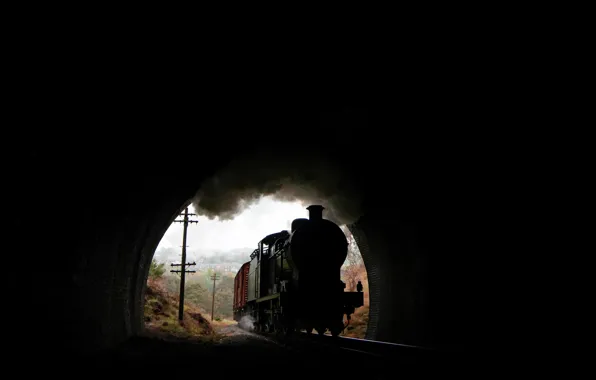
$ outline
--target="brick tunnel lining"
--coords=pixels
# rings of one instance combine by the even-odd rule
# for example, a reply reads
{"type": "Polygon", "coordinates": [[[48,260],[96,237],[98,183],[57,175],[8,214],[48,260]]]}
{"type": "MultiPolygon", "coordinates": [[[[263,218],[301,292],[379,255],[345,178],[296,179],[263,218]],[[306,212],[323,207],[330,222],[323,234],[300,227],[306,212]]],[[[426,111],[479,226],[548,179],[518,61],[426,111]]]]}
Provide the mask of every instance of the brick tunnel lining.
{"type": "MultiPolygon", "coordinates": [[[[67,252],[72,259],[63,268],[57,261],[52,268],[62,275],[47,287],[47,293],[60,295],[47,300],[49,306],[64,312],[49,316],[47,323],[53,326],[53,339],[71,339],[69,346],[95,348],[116,344],[141,331],[143,324],[143,293],[150,261],[161,238],[188,200],[192,198],[199,184],[193,183],[173,188],[156,186],[147,187],[142,183],[122,194],[116,188],[109,199],[122,199],[116,203],[105,203],[93,217],[75,227],[80,240],[67,252]]],[[[456,275],[462,273],[461,258],[451,262],[462,241],[449,225],[450,221],[443,215],[453,215],[452,210],[428,213],[422,218],[411,218],[410,222],[396,210],[383,209],[383,213],[399,217],[384,218],[371,212],[349,227],[356,239],[364,259],[369,278],[371,307],[367,338],[391,341],[398,343],[423,345],[440,340],[458,339],[455,333],[464,329],[459,308],[463,306],[460,299],[454,299],[454,295],[467,284],[456,275]],[[432,275],[438,276],[431,284],[427,279],[432,275]],[[420,219],[426,220],[426,228],[421,227],[420,219]],[[443,255],[444,248],[449,248],[450,255],[443,255]],[[434,293],[429,291],[429,284],[433,286],[434,293]],[[435,323],[446,316],[445,322],[435,323]]],[[[53,239],[52,230],[44,231],[48,240],[53,239]]],[[[70,215],[63,214],[64,220],[70,215]]]]}
{"type": "MultiPolygon", "coordinates": [[[[18,229],[13,240],[27,242],[34,238],[39,245],[56,242],[54,252],[62,261],[45,263],[46,270],[57,274],[55,279],[45,286],[44,306],[60,311],[47,317],[46,323],[52,326],[45,341],[72,341],[71,347],[81,347],[80,342],[85,340],[88,347],[116,343],[139,331],[142,324],[142,295],[152,252],[182,203],[193,196],[201,179],[212,175],[215,170],[214,158],[205,150],[183,157],[180,161],[205,163],[189,182],[180,184],[180,188],[172,189],[159,181],[173,181],[186,176],[188,167],[172,172],[171,161],[157,156],[149,159],[151,148],[134,140],[131,144],[106,151],[106,145],[90,150],[87,146],[61,151],[55,146],[46,151],[40,148],[31,158],[30,169],[17,178],[21,186],[13,204],[22,207],[39,197],[39,182],[62,185],[48,187],[46,196],[54,201],[45,205],[44,211],[53,218],[52,226],[72,225],[73,243],[63,245],[64,231],[57,227],[38,231],[35,237],[26,229],[28,216],[15,208],[6,213],[12,217],[16,215],[18,229]],[[83,204],[88,205],[85,221],[74,225],[69,211],[83,204]],[[84,171],[71,165],[74,156],[86,167],[84,171]]],[[[466,285],[462,275],[462,250],[472,251],[469,230],[475,227],[476,219],[461,216],[461,205],[470,204],[471,189],[478,189],[477,171],[464,170],[463,174],[473,180],[453,176],[454,165],[446,166],[445,155],[431,154],[443,164],[421,162],[418,155],[407,156],[406,164],[397,167],[393,148],[404,148],[404,143],[387,139],[385,147],[379,147],[379,133],[362,132],[357,146],[376,146],[376,155],[351,162],[364,178],[384,188],[387,176],[399,179],[402,184],[415,184],[416,188],[399,197],[401,203],[417,201],[449,202],[456,205],[446,212],[455,217],[460,226],[443,217],[421,236],[414,237],[397,249],[386,247],[400,235],[388,226],[392,222],[374,221],[372,215],[358,227],[363,231],[353,230],[367,267],[369,278],[376,278],[380,286],[371,286],[371,307],[370,332],[375,331],[376,338],[406,343],[429,341],[416,334],[404,335],[405,330],[422,331],[434,340],[457,338],[454,332],[443,337],[434,331],[457,331],[464,327],[462,322],[457,323],[455,314],[449,315],[441,310],[456,310],[464,304],[462,296],[455,304],[453,296],[466,285]],[[426,292],[424,304],[431,305],[405,318],[403,312],[412,305],[412,300],[426,284],[411,277],[407,267],[414,264],[431,269],[424,276],[438,275],[433,284],[435,292],[426,292]],[[446,194],[440,201],[417,194],[416,189],[440,189],[446,194]],[[427,316],[436,312],[437,318],[449,317],[443,324],[428,324],[427,316]],[[390,328],[398,319],[407,325],[400,332],[390,328]],[[402,291],[399,286],[403,278],[410,278],[410,288],[402,291]],[[448,247],[449,255],[440,256],[439,244],[448,247]],[[448,236],[445,229],[459,238],[456,243],[448,236]],[[391,278],[395,269],[401,278],[391,278]],[[439,232],[438,237],[430,238],[433,232],[439,232]],[[394,259],[388,255],[404,255],[394,259]],[[416,239],[423,243],[416,248],[416,239]],[[466,231],[465,239],[460,231],[466,231]]],[[[429,220],[443,213],[434,210],[423,216],[429,220]]],[[[338,144],[337,153],[343,153],[349,146],[338,144]]],[[[295,139],[297,149],[303,149],[303,140],[295,139]]],[[[483,205],[486,200],[475,197],[476,205],[483,205]]],[[[21,283],[17,276],[14,283],[21,283]]]]}
{"type": "MultiPolygon", "coordinates": [[[[94,325],[87,333],[92,335],[88,344],[108,345],[116,343],[143,330],[143,297],[149,265],[159,241],[169,226],[194,194],[194,189],[169,194],[162,198],[158,207],[136,214],[135,209],[127,211],[125,217],[119,219],[119,225],[110,225],[114,221],[104,220],[104,226],[96,228],[99,235],[90,238],[86,243],[104,241],[105,245],[94,243],[95,248],[90,256],[94,261],[81,270],[91,270],[96,279],[80,289],[81,300],[80,305],[82,319],[79,323],[81,330],[94,325]],[[105,228],[111,230],[109,235],[105,228]],[[107,255],[111,260],[105,261],[107,255]]],[[[424,312],[415,301],[424,289],[421,278],[412,277],[412,257],[418,254],[415,250],[411,251],[407,243],[397,244],[393,241],[400,231],[406,231],[393,219],[388,227],[386,220],[372,217],[363,217],[358,223],[348,226],[356,239],[364,261],[369,279],[370,305],[367,338],[410,344],[422,344],[425,340],[422,332],[426,331],[424,324],[424,312]],[[406,257],[401,262],[390,258],[392,254],[406,257]]],[[[415,238],[404,232],[401,240],[405,242],[415,238]]],[[[81,252],[90,252],[81,247],[81,252]]]]}
{"type": "MultiPolygon", "coordinates": [[[[49,301],[56,308],[63,308],[65,315],[51,322],[56,328],[56,334],[66,331],[73,340],[72,345],[76,347],[102,347],[117,343],[143,330],[143,295],[150,261],[161,238],[169,226],[199,187],[197,182],[174,188],[154,186],[148,188],[142,183],[122,194],[110,196],[110,199],[122,198],[119,202],[105,207],[86,223],[78,225],[80,240],[71,252],[76,265],[68,267],[62,282],[51,283],[55,288],[49,292],[64,295],[49,301]],[[132,198],[134,193],[135,203],[127,202],[132,198]]],[[[454,256],[441,255],[443,242],[451,240],[444,230],[449,221],[435,212],[422,218],[407,218],[400,210],[383,207],[382,212],[374,213],[375,208],[369,206],[367,213],[356,224],[349,226],[356,239],[367,269],[371,304],[367,338],[407,344],[424,345],[440,339],[455,339],[454,332],[443,337],[436,333],[437,326],[444,331],[456,331],[463,326],[452,317],[445,323],[433,323],[446,315],[444,310],[454,310],[462,304],[447,304],[453,300],[453,287],[446,286],[458,278],[450,274],[462,271],[447,260],[454,256]],[[434,281],[434,296],[429,290],[429,263],[434,262],[436,277],[444,282],[434,281]],[[426,220],[427,228],[420,227],[420,219],[426,220]],[[442,292],[437,292],[436,288],[445,288],[442,292]],[[442,294],[447,301],[440,301],[442,294]],[[433,312],[437,317],[428,318],[433,312]]]]}

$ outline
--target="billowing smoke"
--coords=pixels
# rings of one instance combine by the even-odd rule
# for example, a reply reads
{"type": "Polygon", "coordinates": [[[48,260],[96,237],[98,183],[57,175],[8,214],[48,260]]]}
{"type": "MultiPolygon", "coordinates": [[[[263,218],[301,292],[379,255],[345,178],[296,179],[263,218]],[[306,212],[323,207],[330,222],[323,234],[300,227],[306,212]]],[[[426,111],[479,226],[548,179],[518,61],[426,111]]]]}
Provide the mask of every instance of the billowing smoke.
{"type": "Polygon", "coordinates": [[[278,200],[298,201],[307,206],[311,204],[319,204],[325,206],[324,217],[341,225],[355,222],[361,215],[361,205],[355,181],[348,174],[343,167],[321,156],[310,152],[307,154],[277,155],[264,153],[243,157],[234,161],[203,183],[193,200],[193,204],[198,213],[211,219],[230,220],[264,196],[272,196],[278,200]]]}
{"type": "Polygon", "coordinates": [[[250,316],[243,316],[238,323],[239,327],[247,331],[254,331],[254,319],[250,316]]]}

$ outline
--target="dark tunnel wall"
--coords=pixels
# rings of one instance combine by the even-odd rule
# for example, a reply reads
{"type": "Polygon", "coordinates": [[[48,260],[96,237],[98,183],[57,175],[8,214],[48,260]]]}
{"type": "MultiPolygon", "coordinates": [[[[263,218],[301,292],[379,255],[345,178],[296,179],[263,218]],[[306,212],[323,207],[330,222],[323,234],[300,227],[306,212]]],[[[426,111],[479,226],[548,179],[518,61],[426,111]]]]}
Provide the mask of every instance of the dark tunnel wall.
{"type": "Polygon", "coordinates": [[[389,130],[397,115],[371,111],[335,109],[321,117],[320,110],[303,108],[271,112],[229,113],[230,120],[215,119],[222,124],[248,119],[259,120],[259,129],[241,129],[232,140],[224,133],[204,134],[202,127],[180,131],[174,142],[143,138],[122,140],[108,134],[99,141],[57,147],[37,145],[22,170],[14,173],[21,181],[15,204],[22,208],[29,204],[51,222],[32,233],[25,216],[16,207],[11,214],[16,220],[15,240],[29,241],[32,254],[42,259],[44,273],[51,273],[52,281],[39,277],[30,284],[39,304],[51,309],[44,322],[50,329],[35,332],[32,336],[42,345],[78,350],[92,350],[113,345],[140,331],[142,324],[142,298],[149,260],[161,237],[183,205],[191,199],[203,179],[211,175],[237,152],[268,148],[276,149],[279,154],[291,154],[293,148],[321,151],[349,168],[359,179],[365,214],[352,228],[362,250],[371,282],[371,318],[368,338],[408,344],[460,349],[469,343],[469,243],[466,238],[476,222],[466,214],[470,200],[468,169],[460,164],[455,152],[425,145],[413,147],[405,134],[389,130]],[[284,144],[269,144],[282,136],[284,144]]]}

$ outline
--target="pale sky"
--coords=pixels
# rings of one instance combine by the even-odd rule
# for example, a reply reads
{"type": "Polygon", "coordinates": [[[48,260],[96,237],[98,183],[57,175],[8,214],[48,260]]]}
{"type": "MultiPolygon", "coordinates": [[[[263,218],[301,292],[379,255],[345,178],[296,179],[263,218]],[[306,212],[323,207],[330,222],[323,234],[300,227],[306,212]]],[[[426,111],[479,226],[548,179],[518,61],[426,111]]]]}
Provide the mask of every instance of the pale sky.
{"type": "MultiPolygon", "coordinates": [[[[187,260],[192,261],[200,257],[206,257],[224,255],[232,255],[244,257],[241,262],[249,261],[250,254],[257,247],[257,243],[267,235],[284,230],[289,230],[291,221],[297,218],[308,218],[308,205],[303,205],[297,202],[282,202],[274,200],[270,197],[264,197],[232,220],[228,221],[210,220],[206,217],[192,216],[191,220],[198,220],[199,223],[188,224],[187,235],[187,260]]],[[[183,228],[182,223],[173,223],[162,238],[156,250],[155,257],[159,262],[180,262],[183,228]]],[[[194,207],[190,204],[189,211],[195,213],[194,207]]]]}

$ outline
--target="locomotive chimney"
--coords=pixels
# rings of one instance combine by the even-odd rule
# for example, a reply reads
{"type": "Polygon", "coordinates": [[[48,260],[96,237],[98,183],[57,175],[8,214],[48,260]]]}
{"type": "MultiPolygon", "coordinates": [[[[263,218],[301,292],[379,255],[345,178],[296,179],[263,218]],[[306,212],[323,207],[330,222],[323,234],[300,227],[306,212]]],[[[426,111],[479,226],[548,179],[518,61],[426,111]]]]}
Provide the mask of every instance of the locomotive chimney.
{"type": "Polygon", "coordinates": [[[306,208],[309,210],[309,220],[313,221],[316,220],[322,220],[322,213],[324,209],[324,207],[320,205],[312,205],[306,208]]]}

